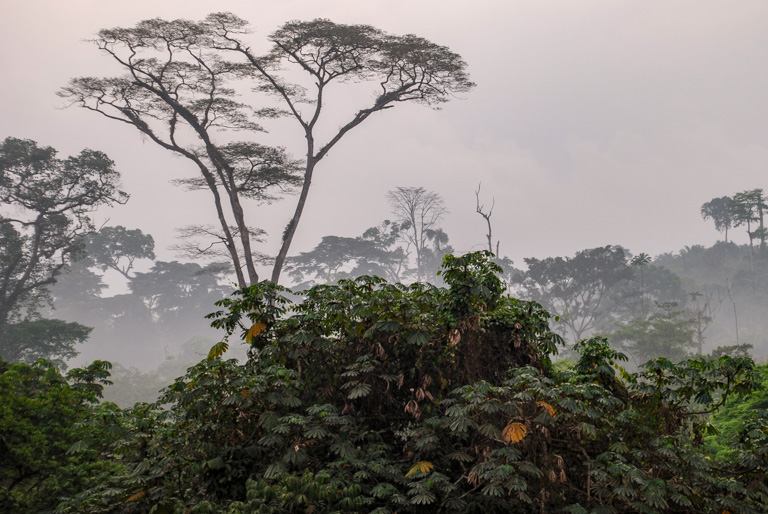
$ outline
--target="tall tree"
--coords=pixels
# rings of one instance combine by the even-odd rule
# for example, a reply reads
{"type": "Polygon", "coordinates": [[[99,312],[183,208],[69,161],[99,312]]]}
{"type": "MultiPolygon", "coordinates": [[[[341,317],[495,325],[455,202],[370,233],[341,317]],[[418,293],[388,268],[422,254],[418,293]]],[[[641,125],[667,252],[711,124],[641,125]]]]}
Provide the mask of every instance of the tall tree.
{"type": "Polygon", "coordinates": [[[764,252],[766,248],[766,230],[764,224],[764,215],[765,211],[768,207],[763,189],[758,188],[737,193],[733,196],[733,209],[737,218],[740,221],[747,224],[747,228],[751,246],[753,239],[759,239],[761,252],[764,252]],[[751,223],[758,223],[758,228],[754,231],[751,230],[751,223]]]}
{"type": "Polygon", "coordinates": [[[690,298],[688,308],[691,315],[696,338],[697,352],[699,356],[703,355],[704,334],[713,322],[718,314],[722,305],[723,300],[719,289],[715,291],[706,291],[703,293],[696,291],[689,294],[690,298]]]}
{"type": "Polygon", "coordinates": [[[704,203],[701,207],[701,213],[703,220],[712,219],[718,232],[724,232],[726,244],[728,241],[728,230],[734,226],[733,210],[732,207],[733,199],[727,196],[715,198],[708,202],[704,203]]]}
{"type": "Polygon", "coordinates": [[[399,187],[388,192],[388,197],[393,213],[404,225],[401,233],[404,239],[415,252],[417,279],[422,280],[426,278],[426,264],[430,241],[434,241],[437,249],[447,244],[447,237],[441,229],[438,233],[438,224],[447,212],[443,199],[437,192],[429,191],[422,187],[399,187]]]}
{"type": "Polygon", "coordinates": [[[47,287],[54,283],[64,267],[75,257],[82,254],[82,236],[94,230],[90,212],[99,206],[126,202],[128,196],[118,188],[119,173],[115,170],[113,162],[103,153],[84,149],[79,155],[61,159],[56,158],[56,151],[50,147],[38,147],[34,141],[8,138],[0,144],[0,203],[7,208],[0,215],[0,339],[3,326],[17,318],[34,313],[47,292],[47,287]]]}
{"type": "Polygon", "coordinates": [[[737,226],[746,224],[750,247],[750,260],[751,270],[754,274],[754,247],[753,243],[754,239],[759,239],[761,252],[764,253],[766,248],[766,239],[768,235],[764,226],[764,210],[768,208],[764,194],[762,189],[754,189],[737,193],[733,196],[733,200],[731,205],[732,215],[737,222],[737,226]],[[759,223],[758,229],[752,231],[752,223],[759,223]]]}
{"type": "Polygon", "coordinates": [[[529,270],[515,278],[523,296],[540,303],[553,314],[559,317],[561,321],[573,335],[574,342],[578,342],[594,329],[605,314],[604,301],[610,289],[618,282],[632,278],[632,269],[628,266],[626,254],[622,248],[615,246],[607,246],[580,251],[573,257],[561,257],[541,259],[531,258],[524,259],[529,270]]]}
{"type": "Polygon", "coordinates": [[[641,295],[641,316],[645,319],[645,292],[644,269],[651,261],[651,257],[647,254],[641,251],[641,253],[632,258],[630,262],[631,265],[638,268],[640,272],[641,284],[640,297],[641,295]]]}
{"type": "Polygon", "coordinates": [[[389,109],[402,102],[413,102],[435,107],[474,86],[466,74],[464,60],[446,48],[412,35],[395,36],[366,25],[343,25],[324,20],[288,22],[269,36],[273,48],[265,55],[257,55],[243,37],[249,32],[247,22],[229,13],[215,13],[198,23],[184,20],[147,20],[130,29],[101,30],[96,41],[98,46],[129,73],[125,78],[75,78],[61,94],[82,106],[137,128],[154,142],[193,161],[203,177],[191,183],[195,187],[206,187],[213,193],[223,240],[237,272],[244,264],[249,278],[239,271],[239,284],[258,281],[251,245],[251,231],[246,219],[241,197],[264,199],[265,192],[297,185],[296,165],[281,149],[268,149],[253,142],[223,143],[219,132],[234,129],[255,133],[264,129],[253,120],[283,115],[293,118],[300,125],[306,145],[299,195],[294,213],[286,227],[270,278],[277,283],[305,206],[316,166],[346,134],[377,112],[389,109]],[[377,90],[373,103],[350,116],[327,140],[318,140],[317,129],[331,85],[352,82],[374,83],[377,90]],[[255,91],[274,96],[282,108],[253,109],[236,100],[234,82],[246,82],[255,91]],[[281,76],[280,69],[288,64],[311,79],[310,90],[281,76]],[[266,163],[253,169],[251,155],[267,156],[266,163]],[[278,180],[262,180],[268,170],[273,170],[278,180]],[[230,228],[229,218],[233,218],[237,233],[230,228]],[[184,135],[194,136],[183,144],[184,135]]]}

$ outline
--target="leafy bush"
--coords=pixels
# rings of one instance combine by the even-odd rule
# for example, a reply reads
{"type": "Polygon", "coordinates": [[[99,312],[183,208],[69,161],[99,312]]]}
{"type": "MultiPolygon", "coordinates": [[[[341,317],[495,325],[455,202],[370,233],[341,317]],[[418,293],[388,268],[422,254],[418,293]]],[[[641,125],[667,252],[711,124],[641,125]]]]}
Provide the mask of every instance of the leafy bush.
{"type": "Polygon", "coordinates": [[[722,409],[713,415],[712,422],[717,429],[717,433],[707,436],[706,440],[709,450],[713,457],[719,460],[736,461],[739,457],[739,449],[740,439],[743,435],[743,427],[754,420],[759,422],[762,414],[768,412],[768,365],[763,365],[756,368],[761,385],[760,389],[751,394],[735,396],[729,399],[725,404],[722,409]]]}
{"type": "Polygon", "coordinates": [[[84,369],[73,369],[65,376],[54,366],[42,359],[31,365],[21,363],[9,364],[0,359],[0,512],[29,513],[51,512],[62,499],[80,492],[106,474],[112,475],[120,467],[104,455],[107,444],[113,441],[109,434],[122,423],[122,412],[113,404],[98,404],[103,386],[108,383],[109,363],[98,361],[84,369]]]}
{"type": "Polygon", "coordinates": [[[747,358],[694,359],[675,364],[665,359],[651,360],[641,373],[626,373],[618,363],[625,358],[599,338],[580,342],[578,361],[572,366],[555,368],[549,360],[561,339],[549,330],[549,314],[537,304],[507,297],[486,252],[444,259],[445,289],[422,284],[394,285],[369,276],[303,291],[303,302],[289,307],[284,289],[266,281],[238,291],[209,317],[228,335],[209,355],[166,389],[157,405],[139,404],[125,413],[120,435],[108,449],[129,472],[112,474],[59,505],[59,512],[569,512],[765,512],[768,508],[768,419],[756,419],[742,429],[736,461],[718,463],[707,458],[703,438],[710,428],[707,415],[734,394],[746,394],[757,385],[752,361],[747,358]],[[230,337],[238,336],[251,345],[247,363],[222,359],[230,337]]]}

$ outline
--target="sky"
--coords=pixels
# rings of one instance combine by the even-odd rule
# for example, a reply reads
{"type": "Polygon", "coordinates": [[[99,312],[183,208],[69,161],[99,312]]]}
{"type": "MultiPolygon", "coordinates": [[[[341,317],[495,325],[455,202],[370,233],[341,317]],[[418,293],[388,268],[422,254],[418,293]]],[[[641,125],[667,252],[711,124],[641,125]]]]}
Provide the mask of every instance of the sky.
{"type": "MultiPolygon", "coordinates": [[[[355,236],[390,216],[385,192],[400,186],[421,186],[443,195],[449,212],[442,225],[459,253],[485,247],[485,222],[475,211],[477,186],[486,207],[496,201],[491,222],[502,253],[521,265],[524,257],[569,256],[582,249],[611,244],[654,255],[695,244],[712,244],[719,236],[711,222],[701,220],[700,205],[712,198],[759,187],[768,189],[768,1],[754,0],[734,2],[696,1],[599,1],[317,0],[181,1],[1,0],[0,11],[0,137],[30,138],[67,156],[88,148],[104,151],[115,161],[131,199],[126,205],[96,212],[96,222],[138,228],[155,236],[159,258],[171,260],[176,228],[193,223],[215,223],[215,212],[207,192],[183,192],[170,181],[195,173],[188,163],[165,153],[134,131],[67,103],[55,93],[75,76],[116,76],[122,72],[88,40],[101,28],[129,27],[148,17],[201,19],[212,10],[229,11],[251,22],[253,45],[263,45],[268,34],[288,20],[326,18],[339,23],[373,25],[392,34],[416,33],[463,56],[476,88],[436,110],[407,104],[377,114],[346,137],[319,166],[291,253],[310,250],[325,235],[355,236]]],[[[259,250],[275,254],[294,202],[292,197],[270,206],[249,205],[272,237],[259,250]]],[[[301,153],[302,135],[295,124],[278,122],[264,140],[301,153]]],[[[348,95],[340,90],[326,106],[334,121],[356,112],[348,95]]],[[[747,243],[743,229],[732,233],[736,242],[747,243]]]]}

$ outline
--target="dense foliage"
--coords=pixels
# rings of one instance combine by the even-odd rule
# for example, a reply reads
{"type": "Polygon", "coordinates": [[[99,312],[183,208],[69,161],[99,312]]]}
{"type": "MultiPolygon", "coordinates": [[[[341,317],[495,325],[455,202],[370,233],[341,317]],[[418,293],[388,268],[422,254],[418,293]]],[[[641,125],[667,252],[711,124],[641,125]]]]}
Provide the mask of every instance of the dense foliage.
{"type": "Polygon", "coordinates": [[[768,412],[768,365],[764,364],[755,368],[761,385],[758,390],[748,395],[738,395],[731,398],[712,417],[712,422],[718,429],[717,433],[707,436],[705,439],[713,456],[718,459],[733,461],[741,457],[738,450],[740,439],[743,435],[743,426],[759,421],[761,416],[768,412]]]}
{"type": "Polygon", "coordinates": [[[50,512],[64,499],[92,486],[104,474],[113,474],[122,468],[108,456],[107,444],[113,441],[116,432],[122,423],[123,413],[112,404],[98,404],[104,385],[109,384],[109,363],[97,361],[86,368],[72,370],[65,376],[50,364],[42,360],[30,365],[22,363],[10,364],[0,359],[0,512],[15,513],[33,513],[50,512]]]}
{"type": "MultiPolygon", "coordinates": [[[[739,430],[731,460],[708,459],[704,437],[711,429],[706,417],[733,394],[746,394],[758,384],[752,361],[746,357],[690,360],[675,364],[663,358],[650,361],[640,373],[629,374],[618,365],[625,358],[599,338],[578,343],[579,360],[571,367],[553,366],[549,360],[561,338],[549,330],[549,314],[536,303],[508,298],[487,253],[446,257],[443,278],[449,287],[392,284],[368,276],[308,290],[299,304],[289,305],[282,288],[266,281],[243,289],[219,303],[221,310],[211,315],[214,325],[250,343],[250,357],[244,364],[221,358],[229,343],[217,343],[206,358],[167,388],[156,405],[139,404],[123,413],[120,427],[112,425],[91,443],[74,443],[74,449],[105,447],[88,464],[105,466],[105,471],[79,489],[65,488],[57,512],[760,512],[768,509],[768,418],[755,417],[739,430]]],[[[92,427],[105,417],[94,416],[92,423],[74,425],[92,427]]],[[[20,394],[15,382],[5,389],[20,394]]]]}

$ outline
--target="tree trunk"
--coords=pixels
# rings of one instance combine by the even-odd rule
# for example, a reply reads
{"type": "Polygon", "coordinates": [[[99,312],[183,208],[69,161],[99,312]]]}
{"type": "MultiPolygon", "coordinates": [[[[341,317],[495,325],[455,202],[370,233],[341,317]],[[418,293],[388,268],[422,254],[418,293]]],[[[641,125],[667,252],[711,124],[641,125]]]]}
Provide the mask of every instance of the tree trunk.
{"type": "Polygon", "coordinates": [[[294,214],[285,230],[282,244],[274,264],[271,277],[271,281],[276,284],[278,283],[291,243],[298,226],[308,195],[311,183],[314,168],[317,162],[312,154],[313,150],[313,142],[310,136],[308,136],[308,146],[307,161],[302,189],[298,200],[294,214]]]}

